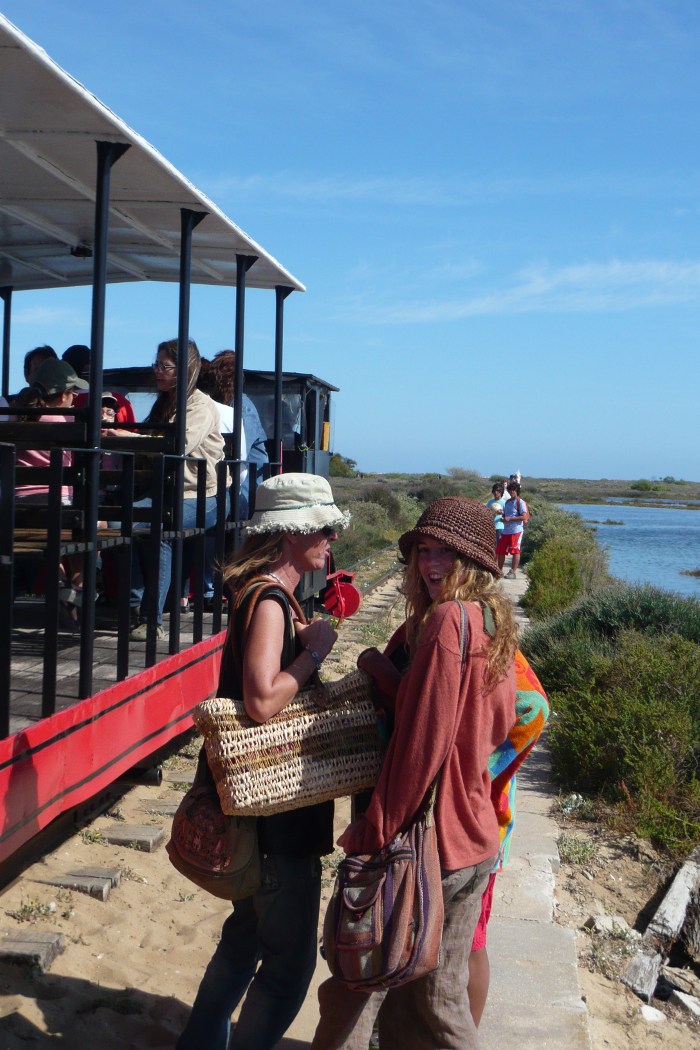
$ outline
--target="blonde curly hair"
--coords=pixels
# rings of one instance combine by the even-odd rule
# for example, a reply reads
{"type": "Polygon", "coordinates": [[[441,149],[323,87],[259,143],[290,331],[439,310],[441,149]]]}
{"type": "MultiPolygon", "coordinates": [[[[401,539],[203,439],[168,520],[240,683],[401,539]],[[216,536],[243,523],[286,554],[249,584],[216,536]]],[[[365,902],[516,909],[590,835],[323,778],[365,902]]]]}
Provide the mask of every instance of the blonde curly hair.
{"type": "Polygon", "coordinates": [[[406,602],[406,640],[410,653],[414,652],[419,642],[424,627],[437,605],[455,599],[475,602],[490,610],[493,617],[495,632],[485,652],[486,660],[485,684],[492,685],[505,675],[513,661],[518,641],[518,629],[514,617],[512,603],[499,589],[497,577],[463,555],[455,551],[452,569],[443,580],[440,596],[433,602],[430,597],[419,571],[418,562],[419,543],[414,543],[409,557],[401,590],[406,602]]]}

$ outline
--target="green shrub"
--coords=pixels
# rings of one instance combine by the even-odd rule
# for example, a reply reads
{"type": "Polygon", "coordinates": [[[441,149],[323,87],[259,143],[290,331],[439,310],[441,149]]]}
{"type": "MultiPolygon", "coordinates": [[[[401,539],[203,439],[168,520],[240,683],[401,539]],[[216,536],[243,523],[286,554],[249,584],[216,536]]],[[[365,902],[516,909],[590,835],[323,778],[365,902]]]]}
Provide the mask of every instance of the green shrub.
{"type": "MultiPolygon", "coordinates": [[[[484,501],[490,497],[490,491],[485,481],[477,476],[472,477],[460,476],[447,476],[434,474],[419,476],[413,483],[409,489],[409,494],[413,496],[424,506],[436,499],[448,496],[463,496],[484,501]]],[[[465,471],[464,475],[470,473],[465,471]]]]}
{"type": "Polygon", "coordinates": [[[532,617],[546,616],[564,608],[582,594],[589,594],[610,583],[607,565],[607,557],[598,544],[595,533],[582,520],[579,515],[564,511],[545,502],[537,502],[531,510],[532,517],[525,529],[522,545],[522,559],[527,568],[530,584],[522,603],[532,617]]]}
{"type": "Polygon", "coordinates": [[[528,564],[529,586],[521,601],[523,606],[528,613],[535,613],[540,616],[550,614],[568,606],[582,591],[582,584],[575,557],[572,551],[565,541],[560,539],[550,539],[534,554],[528,564]]]}
{"type": "Polygon", "coordinates": [[[598,853],[596,844],[589,839],[582,839],[564,832],[559,835],[557,842],[558,849],[561,860],[572,865],[586,865],[596,859],[598,853]]]}
{"type": "Polygon", "coordinates": [[[397,520],[400,513],[401,506],[399,497],[395,494],[389,486],[380,483],[376,483],[363,488],[357,496],[358,502],[372,503],[385,509],[390,520],[397,520]]]}
{"type": "Polygon", "coordinates": [[[337,453],[333,453],[330,458],[329,473],[331,477],[357,477],[356,467],[358,463],[350,458],[344,457],[337,453]]]}
{"type": "Polygon", "coordinates": [[[414,527],[423,509],[424,509],[416,498],[408,494],[399,497],[399,512],[395,524],[398,536],[414,527]]]}
{"type": "Polygon", "coordinates": [[[649,587],[618,585],[579,600],[574,606],[529,627],[520,643],[550,696],[554,713],[549,733],[555,776],[564,790],[591,793],[613,804],[617,819],[628,821],[637,833],[653,838],[658,844],[672,850],[683,850],[700,841],[700,785],[699,780],[700,730],[700,603],[649,587]]]}
{"type": "Polygon", "coordinates": [[[478,471],[471,469],[460,467],[449,467],[447,471],[448,475],[454,479],[460,481],[472,481],[482,486],[482,477],[478,471]]]}
{"type": "Polygon", "coordinates": [[[541,624],[534,624],[529,627],[525,636],[530,650],[537,661],[546,657],[546,650],[554,639],[559,640],[571,635],[582,634],[592,639],[614,639],[622,629],[628,628],[646,632],[673,634],[700,644],[700,602],[693,598],[677,595],[649,585],[628,585],[619,581],[582,598],[569,608],[557,614],[541,624]]]}
{"type": "MultiPolygon", "coordinates": [[[[641,479],[638,481],[630,483],[630,489],[636,492],[662,492],[667,490],[668,486],[660,481],[650,481],[646,479],[641,479]]],[[[664,479],[664,481],[668,481],[670,479],[664,479]]]]}
{"type": "Polygon", "coordinates": [[[395,539],[386,508],[375,503],[364,501],[355,501],[349,505],[351,520],[349,527],[341,532],[333,545],[333,557],[336,565],[347,568],[371,553],[389,545],[395,539]]]}

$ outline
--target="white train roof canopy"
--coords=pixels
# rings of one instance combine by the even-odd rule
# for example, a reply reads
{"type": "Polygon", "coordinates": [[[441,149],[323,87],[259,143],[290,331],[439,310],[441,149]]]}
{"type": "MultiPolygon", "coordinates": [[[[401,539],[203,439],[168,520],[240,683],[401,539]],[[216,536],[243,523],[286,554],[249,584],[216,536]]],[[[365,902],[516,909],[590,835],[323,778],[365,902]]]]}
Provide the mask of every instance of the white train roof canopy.
{"type": "Polygon", "coordinates": [[[45,52],[0,14],[0,287],[35,289],[91,284],[93,272],[92,244],[95,215],[96,141],[124,143],[130,147],[111,169],[107,282],[179,281],[180,208],[209,213],[195,229],[192,240],[192,282],[202,284],[236,285],[236,253],[258,258],[246,275],[246,287],[271,288],[280,285],[303,292],[304,286],[244,232],[159,153],[49,57],[45,52]]]}

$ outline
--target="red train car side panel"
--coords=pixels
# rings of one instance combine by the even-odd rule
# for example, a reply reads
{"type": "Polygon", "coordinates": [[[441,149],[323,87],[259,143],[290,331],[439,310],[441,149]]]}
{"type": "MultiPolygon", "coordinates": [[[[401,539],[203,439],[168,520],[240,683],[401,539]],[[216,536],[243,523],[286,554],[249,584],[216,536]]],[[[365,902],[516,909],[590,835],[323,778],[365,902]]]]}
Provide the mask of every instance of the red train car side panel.
{"type": "Polygon", "coordinates": [[[95,795],[132,767],[192,726],[191,711],[197,703],[215,694],[225,632],[221,632],[99,693],[0,742],[0,864],[61,813],[95,795]]]}

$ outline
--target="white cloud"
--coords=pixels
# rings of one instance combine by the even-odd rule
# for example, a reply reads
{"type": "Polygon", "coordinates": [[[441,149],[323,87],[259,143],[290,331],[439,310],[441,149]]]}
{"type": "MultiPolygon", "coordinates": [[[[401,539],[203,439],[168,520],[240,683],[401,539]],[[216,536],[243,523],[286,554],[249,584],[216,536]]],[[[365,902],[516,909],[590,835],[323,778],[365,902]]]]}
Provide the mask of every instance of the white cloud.
{"type": "Polygon", "coordinates": [[[362,319],[363,323],[390,324],[406,324],[455,321],[469,316],[537,312],[545,313],[616,312],[652,306],[700,304],[700,262],[679,262],[660,260],[629,262],[612,260],[602,263],[584,263],[555,268],[544,265],[532,265],[515,274],[509,282],[477,294],[440,300],[400,303],[390,306],[359,304],[355,298],[349,308],[341,307],[339,311],[345,321],[362,319]]]}
{"type": "Polygon", "coordinates": [[[83,312],[70,308],[56,308],[39,305],[35,306],[17,309],[13,308],[12,317],[12,326],[19,325],[32,326],[36,325],[51,326],[75,325],[83,329],[85,317],[83,312]]]}
{"type": "Polygon", "coordinates": [[[450,177],[354,177],[342,174],[309,176],[302,172],[281,172],[246,176],[228,175],[209,177],[204,173],[195,176],[213,199],[224,200],[232,198],[239,202],[242,196],[263,199],[269,207],[270,200],[312,202],[317,206],[339,202],[355,202],[382,207],[456,207],[504,200],[533,199],[576,196],[598,198],[611,195],[624,198],[652,196],[691,198],[691,207],[696,207],[698,176],[692,172],[661,172],[656,175],[621,172],[555,176],[535,174],[526,177],[503,175],[476,179],[458,174],[450,177]]]}

